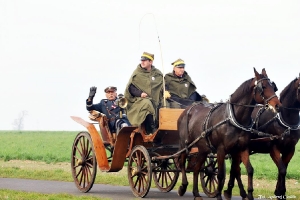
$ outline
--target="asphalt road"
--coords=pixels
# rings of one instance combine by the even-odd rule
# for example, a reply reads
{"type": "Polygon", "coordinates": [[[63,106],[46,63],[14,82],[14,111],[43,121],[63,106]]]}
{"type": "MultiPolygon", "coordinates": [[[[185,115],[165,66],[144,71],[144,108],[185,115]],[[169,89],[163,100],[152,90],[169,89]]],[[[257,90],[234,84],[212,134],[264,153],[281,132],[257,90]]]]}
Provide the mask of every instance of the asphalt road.
{"type": "MultiPolygon", "coordinates": [[[[59,193],[65,193],[75,195],[95,196],[98,197],[110,198],[116,200],[135,200],[141,198],[137,198],[133,195],[129,186],[116,186],[100,184],[94,184],[91,190],[87,193],[82,193],[78,190],[73,182],[50,181],[38,180],[21,179],[7,178],[0,178],[0,189],[6,189],[22,191],[44,193],[48,194],[59,193]]],[[[155,188],[151,188],[148,194],[144,199],[155,200],[171,200],[175,199],[186,200],[190,200],[194,198],[191,192],[187,192],[183,197],[178,196],[176,190],[171,191],[167,193],[163,193],[155,188]]],[[[204,200],[210,200],[215,199],[206,197],[205,194],[201,194],[204,200]]],[[[241,200],[241,197],[233,197],[232,200],[241,200]]]]}

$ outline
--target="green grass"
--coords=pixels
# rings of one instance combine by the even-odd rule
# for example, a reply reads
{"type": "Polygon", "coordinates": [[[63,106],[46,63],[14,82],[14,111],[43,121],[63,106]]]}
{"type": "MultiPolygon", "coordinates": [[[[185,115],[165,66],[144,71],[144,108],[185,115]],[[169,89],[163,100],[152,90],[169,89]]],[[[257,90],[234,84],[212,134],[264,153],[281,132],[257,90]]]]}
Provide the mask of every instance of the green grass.
{"type": "Polygon", "coordinates": [[[84,196],[77,196],[66,194],[44,194],[32,192],[26,192],[3,189],[0,189],[0,199],[3,200],[26,200],[30,199],[49,200],[68,200],[72,199],[81,200],[109,200],[109,198],[90,197],[84,196]]]}
{"type": "MultiPolygon", "coordinates": [[[[278,171],[276,166],[269,154],[255,154],[250,156],[250,160],[252,165],[254,169],[254,178],[257,179],[261,179],[276,180],[277,178],[278,171]]],[[[298,164],[300,163],[300,143],[298,143],[296,147],[296,150],[294,155],[288,166],[286,178],[289,179],[295,179],[299,181],[300,181],[300,169],[298,164]]],[[[242,172],[243,175],[247,175],[246,170],[243,164],[241,164],[242,172]]],[[[230,164],[231,163],[227,162],[227,172],[229,175],[229,168],[230,164]]]]}
{"type": "MultiPolygon", "coordinates": [[[[43,161],[47,163],[66,162],[70,162],[71,151],[74,140],[78,132],[72,131],[24,131],[20,132],[14,131],[0,131],[1,144],[0,159],[7,161],[16,159],[17,160],[28,160],[43,161]]],[[[255,170],[254,177],[260,179],[268,179],[273,180],[277,179],[277,168],[268,154],[255,154],[251,156],[251,162],[255,170]]],[[[300,180],[300,170],[298,167],[297,163],[300,163],[300,143],[298,143],[295,153],[288,167],[287,178],[300,180]]],[[[245,166],[241,165],[242,170],[242,174],[246,174],[245,166]]],[[[229,172],[230,163],[227,160],[227,175],[229,172]]]]}
{"type": "Polygon", "coordinates": [[[20,132],[14,131],[0,131],[1,144],[0,159],[3,159],[7,161],[16,159],[19,160],[32,160],[43,161],[48,163],[59,162],[70,162],[71,150],[74,139],[78,132],[60,131],[24,131],[20,132]]]}

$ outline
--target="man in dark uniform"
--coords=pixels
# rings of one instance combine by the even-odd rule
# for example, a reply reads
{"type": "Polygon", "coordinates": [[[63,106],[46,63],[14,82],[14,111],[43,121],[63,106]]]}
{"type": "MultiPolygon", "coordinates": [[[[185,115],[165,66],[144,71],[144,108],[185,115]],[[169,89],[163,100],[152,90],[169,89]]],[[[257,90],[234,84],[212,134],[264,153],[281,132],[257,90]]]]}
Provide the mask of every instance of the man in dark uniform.
{"type": "Polygon", "coordinates": [[[204,100],[208,101],[208,99],[206,99],[205,95],[201,96],[199,94],[196,90],[197,89],[194,82],[193,82],[191,78],[185,70],[185,64],[183,60],[182,59],[178,59],[172,63],[173,67],[173,72],[171,72],[165,75],[165,87],[167,95],[165,95],[165,98],[168,98],[169,107],[174,108],[185,108],[189,105],[196,101],[200,101],[204,100]]]}
{"type": "Polygon", "coordinates": [[[157,130],[158,124],[158,109],[162,102],[163,98],[163,75],[160,70],[153,66],[154,55],[146,52],[144,52],[141,57],[141,62],[136,68],[132,74],[126,87],[125,97],[128,101],[127,110],[127,114],[130,121],[133,125],[140,126],[143,122],[145,125],[147,135],[148,134],[153,134],[157,130]]]}
{"type": "Polygon", "coordinates": [[[104,91],[107,99],[103,99],[97,104],[93,104],[93,99],[96,93],[97,87],[91,87],[90,90],[88,99],[86,101],[86,109],[89,111],[95,110],[107,116],[107,118],[109,121],[109,128],[111,133],[117,133],[122,127],[126,126],[130,126],[130,124],[128,120],[126,115],[122,114],[122,117],[120,117],[120,110],[123,113],[123,109],[118,106],[116,102],[117,98],[117,87],[111,86],[110,86],[104,89],[104,91]]]}

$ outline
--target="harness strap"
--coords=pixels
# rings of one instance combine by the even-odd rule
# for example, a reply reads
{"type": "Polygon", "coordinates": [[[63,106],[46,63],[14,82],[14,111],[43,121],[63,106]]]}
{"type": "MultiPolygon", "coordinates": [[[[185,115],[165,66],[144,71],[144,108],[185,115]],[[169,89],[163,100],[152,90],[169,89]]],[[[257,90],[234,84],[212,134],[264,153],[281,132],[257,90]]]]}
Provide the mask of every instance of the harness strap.
{"type": "Polygon", "coordinates": [[[275,94],[273,95],[267,99],[263,101],[265,102],[266,105],[272,98],[277,97],[277,95],[275,94]]]}

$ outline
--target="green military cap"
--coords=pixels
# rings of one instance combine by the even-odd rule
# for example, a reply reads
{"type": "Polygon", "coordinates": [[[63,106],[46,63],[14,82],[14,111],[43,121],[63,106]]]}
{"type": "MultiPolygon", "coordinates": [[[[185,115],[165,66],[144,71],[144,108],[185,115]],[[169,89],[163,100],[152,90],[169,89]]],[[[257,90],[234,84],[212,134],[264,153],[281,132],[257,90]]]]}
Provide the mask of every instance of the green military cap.
{"type": "Polygon", "coordinates": [[[108,87],[104,89],[105,94],[106,93],[110,91],[114,91],[113,92],[117,91],[117,87],[112,86],[108,86],[108,87]]]}
{"type": "Polygon", "coordinates": [[[144,52],[141,57],[141,61],[148,60],[154,60],[154,54],[149,54],[151,53],[144,52]]]}
{"type": "Polygon", "coordinates": [[[170,64],[173,65],[175,67],[177,67],[182,68],[180,67],[185,67],[185,64],[183,60],[179,58],[180,59],[178,59],[172,63],[170,64]]]}

